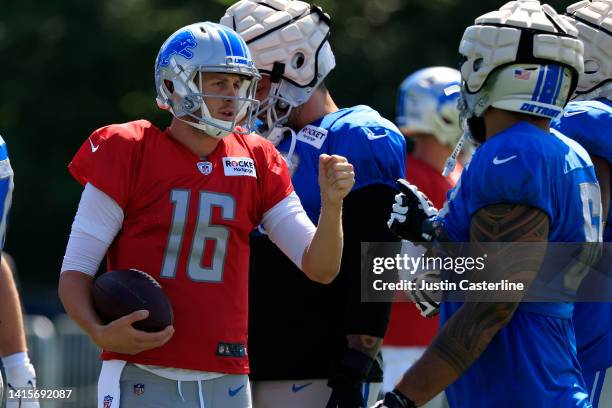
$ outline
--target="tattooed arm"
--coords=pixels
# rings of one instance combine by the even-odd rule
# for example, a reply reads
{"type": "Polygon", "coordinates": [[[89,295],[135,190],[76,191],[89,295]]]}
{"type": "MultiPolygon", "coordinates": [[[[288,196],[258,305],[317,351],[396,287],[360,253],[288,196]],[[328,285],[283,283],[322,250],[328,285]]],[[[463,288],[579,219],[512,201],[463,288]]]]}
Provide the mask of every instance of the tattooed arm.
{"type": "MultiPolygon", "coordinates": [[[[503,303],[481,301],[464,303],[459,309],[445,324],[438,335],[422,356],[404,375],[396,389],[419,405],[428,401],[460,377],[479,357],[499,330],[503,328],[511,319],[522,297],[522,292],[514,294],[512,301],[503,303]]],[[[546,214],[538,209],[520,204],[496,204],[481,209],[471,218],[470,237],[472,246],[479,247],[478,243],[493,242],[546,243],[548,238],[549,220],[546,214]]],[[[487,266],[494,269],[511,282],[523,282],[527,289],[538,271],[544,255],[545,245],[522,245],[518,247],[500,246],[498,253],[492,253],[488,247],[487,266]]]]}

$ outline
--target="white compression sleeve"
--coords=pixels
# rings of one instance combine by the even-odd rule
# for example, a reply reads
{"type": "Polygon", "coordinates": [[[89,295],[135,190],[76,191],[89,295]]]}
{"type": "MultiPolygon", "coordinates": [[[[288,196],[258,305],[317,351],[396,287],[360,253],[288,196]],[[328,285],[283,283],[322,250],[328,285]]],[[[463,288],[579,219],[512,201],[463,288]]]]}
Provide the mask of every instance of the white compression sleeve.
{"type": "Polygon", "coordinates": [[[124,216],[123,211],[119,205],[105,193],[88,183],[83,191],[79,205],[73,224],[62,266],[61,271],[74,270],[94,276],[108,248],[121,228],[124,216]]]}
{"type": "Polygon", "coordinates": [[[310,244],[316,231],[316,228],[307,215],[303,208],[298,196],[293,192],[265,213],[263,217],[262,223],[271,241],[275,243],[284,254],[288,257],[302,270],[302,258],[305,250],[310,244]]]}

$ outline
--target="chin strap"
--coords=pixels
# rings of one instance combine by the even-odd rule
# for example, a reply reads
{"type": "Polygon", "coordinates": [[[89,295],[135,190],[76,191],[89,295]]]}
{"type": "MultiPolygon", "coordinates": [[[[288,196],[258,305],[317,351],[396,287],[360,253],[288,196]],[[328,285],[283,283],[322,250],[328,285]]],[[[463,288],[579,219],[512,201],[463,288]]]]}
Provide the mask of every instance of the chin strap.
{"type": "Polygon", "coordinates": [[[455,169],[458,157],[462,150],[464,144],[467,137],[468,137],[465,131],[458,141],[450,156],[448,158],[445,164],[444,171],[443,169],[442,175],[445,177],[449,176],[453,171],[455,169]]]}
{"type": "Polygon", "coordinates": [[[179,120],[191,126],[204,132],[207,135],[219,139],[223,138],[231,133],[231,132],[224,130],[218,128],[209,124],[193,122],[174,116],[179,120]]]}

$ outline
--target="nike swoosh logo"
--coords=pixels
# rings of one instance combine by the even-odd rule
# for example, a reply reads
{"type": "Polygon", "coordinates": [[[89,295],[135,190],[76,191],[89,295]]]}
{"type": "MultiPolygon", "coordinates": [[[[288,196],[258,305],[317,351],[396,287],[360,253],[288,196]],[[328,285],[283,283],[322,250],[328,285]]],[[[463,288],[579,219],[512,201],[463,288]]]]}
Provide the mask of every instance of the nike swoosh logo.
{"type": "Polygon", "coordinates": [[[100,145],[96,146],[94,145],[91,139],[87,139],[89,140],[92,152],[94,153],[98,150],[99,146],[100,145]]]}
{"type": "Polygon", "coordinates": [[[234,397],[235,396],[243,389],[245,385],[241,385],[241,386],[235,389],[232,389],[231,386],[228,390],[228,394],[230,397],[234,397]]]}
{"type": "Polygon", "coordinates": [[[578,110],[580,111],[566,112],[565,112],[563,116],[566,117],[570,117],[579,114],[585,113],[588,111],[584,110],[578,110]]]}
{"type": "Polygon", "coordinates": [[[371,130],[366,128],[365,131],[368,139],[370,140],[374,140],[386,137],[388,135],[385,133],[381,135],[375,135],[371,130]]]}
{"type": "Polygon", "coordinates": [[[507,162],[517,157],[517,155],[514,155],[504,159],[498,159],[497,155],[493,160],[493,164],[495,165],[499,165],[507,162]]]}
{"type": "Polygon", "coordinates": [[[296,393],[309,386],[313,384],[311,383],[306,383],[308,384],[303,384],[305,385],[298,386],[295,384],[292,385],[292,392],[295,393],[296,393]]]}

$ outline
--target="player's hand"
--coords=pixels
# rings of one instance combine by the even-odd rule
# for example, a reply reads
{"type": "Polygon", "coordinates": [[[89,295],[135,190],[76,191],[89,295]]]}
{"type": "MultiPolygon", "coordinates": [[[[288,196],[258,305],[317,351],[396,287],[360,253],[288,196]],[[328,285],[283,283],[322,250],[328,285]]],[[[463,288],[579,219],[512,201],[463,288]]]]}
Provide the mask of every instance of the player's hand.
{"type": "Polygon", "coordinates": [[[175,331],[172,325],[159,332],[151,333],[135,329],[132,324],[137,321],[142,320],[147,318],[149,313],[147,310],[140,310],[122,317],[100,328],[94,339],[97,345],[104,350],[119,353],[133,355],[148,350],[160,347],[170,340],[175,331]]]}
{"type": "Polygon", "coordinates": [[[341,363],[333,369],[332,373],[328,381],[328,386],[333,389],[328,402],[325,408],[359,408],[366,407],[362,392],[364,381],[374,362],[369,356],[359,351],[347,349],[344,353],[341,363]]]}
{"type": "Polygon", "coordinates": [[[424,222],[437,215],[438,211],[433,205],[426,195],[415,186],[402,179],[398,179],[397,183],[400,193],[395,196],[395,203],[392,207],[392,212],[388,221],[388,226],[392,232],[404,239],[414,242],[420,242],[431,241],[433,237],[427,234],[423,234],[423,226],[424,222]]]}
{"type": "MultiPolygon", "coordinates": [[[[7,389],[15,391],[26,391],[30,389],[35,390],[36,388],[36,374],[33,366],[28,360],[28,362],[14,366],[5,366],[5,371],[7,378],[7,389]]],[[[37,398],[7,398],[6,408],[39,408],[39,403],[37,398]]],[[[2,399],[0,399],[1,404],[2,399]]]]}
{"type": "Polygon", "coordinates": [[[441,293],[439,290],[435,291],[421,290],[422,282],[432,283],[436,283],[441,281],[440,271],[433,270],[415,274],[411,279],[414,284],[415,289],[406,292],[408,296],[415,304],[420,313],[424,317],[431,318],[437,315],[439,312],[441,297],[441,293]]]}
{"type": "Polygon", "coordinates": [[[355,176],[353,167],[344,156],[321,154],[319,157],[319,170],[318,179],[321,195],[322,205],[340,206],[343,200],[351,190],[355,182],[355,176]]]}
{"type": "Polygon", "coordinates": [[[396,390],[386,393],[384,399],[377,402],[372,408],[416,408],[416,404],[399,392],[399,391],[396,390]]]}

